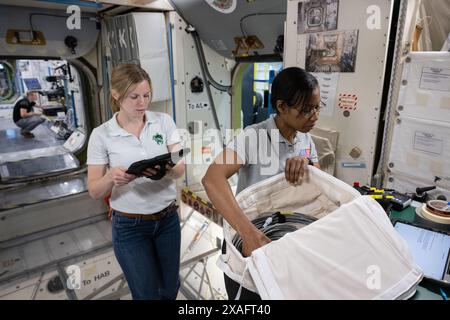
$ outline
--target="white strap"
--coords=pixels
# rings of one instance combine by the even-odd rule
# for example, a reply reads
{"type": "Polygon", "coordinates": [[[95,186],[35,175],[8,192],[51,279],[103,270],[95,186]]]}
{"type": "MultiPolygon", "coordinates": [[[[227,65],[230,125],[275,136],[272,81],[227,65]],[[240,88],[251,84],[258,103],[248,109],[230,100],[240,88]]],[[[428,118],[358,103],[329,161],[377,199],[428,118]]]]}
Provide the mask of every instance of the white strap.
{"type": "Polygon", "coordinates": [[[239,282],[240,285],[236,296],[234,300],[239,300],[241,295],[243,284],[246,271],[247,273],[248,267],[248,263],[247,265],[246,263],[245,268],[241,277],[241,280],[239,282]]]}

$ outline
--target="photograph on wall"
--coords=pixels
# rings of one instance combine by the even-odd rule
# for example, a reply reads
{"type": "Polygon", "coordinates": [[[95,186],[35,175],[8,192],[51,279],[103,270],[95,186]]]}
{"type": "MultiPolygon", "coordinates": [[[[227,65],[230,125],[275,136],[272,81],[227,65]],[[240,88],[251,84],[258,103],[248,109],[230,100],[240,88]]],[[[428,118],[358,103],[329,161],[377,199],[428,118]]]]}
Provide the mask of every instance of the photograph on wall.
{"type": "Polygon", "coordinates": [[[358,30],[350,30],[346,31],[342,31],[310,34],[307,41],[306,48],[306,58],[305,63],[306,71],[311,72],[354,72],[355,68],[357,52],[358,34],[358,30]]]}
{"type": "Polygon", "coordinates": [[[306,2],[299,2],[298,7],[297,32],[299,34],[328,31],[337,29],[338,10],[339,4],[339,0],[313,0],[306,2]]]}

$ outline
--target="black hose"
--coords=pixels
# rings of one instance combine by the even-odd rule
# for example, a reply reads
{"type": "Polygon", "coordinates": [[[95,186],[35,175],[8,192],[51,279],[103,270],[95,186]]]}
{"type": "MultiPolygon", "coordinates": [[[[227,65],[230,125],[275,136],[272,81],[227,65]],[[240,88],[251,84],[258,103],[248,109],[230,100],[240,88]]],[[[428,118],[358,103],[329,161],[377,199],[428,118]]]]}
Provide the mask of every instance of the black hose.
{"type": "MultiPolygon", "coordinates": [[[[252,223],[267,236],[270,240],[274,241],[280,239],[287,233],[293,232],[299,229],[295,224],[299,224],[305,226],[310,224],[317,220],[317,218],[300,213],[296,213],[284,215],[279,212],[274,212],[276,213],[266,214],[261,216],[253,220],[252,219],[252,223]]],[[[232,242],[235,247],[242,253],[242,240],[238,233],[233,238],[232,242]]]]}

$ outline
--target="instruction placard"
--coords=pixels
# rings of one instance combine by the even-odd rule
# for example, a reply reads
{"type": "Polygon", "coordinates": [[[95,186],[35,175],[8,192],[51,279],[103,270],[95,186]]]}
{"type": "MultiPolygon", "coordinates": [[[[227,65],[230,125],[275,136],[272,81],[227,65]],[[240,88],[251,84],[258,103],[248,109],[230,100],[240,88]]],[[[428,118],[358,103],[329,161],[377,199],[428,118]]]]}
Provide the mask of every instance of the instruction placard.
{"type": "Polygon", "coordinates": [[[336,96],[337,85],[339,76],[339,73],[312,73],[317,79],[319,83],[320,89],[320,93],[322,105],[321,106],[322,108],[320,114],[327,116],[332,116],[333,114],[336,96]]]}
{"type": "Polygon", "coordinates": [[[450,69],[445,68],[427,67],[423,67],[420,82],[420,88],[422,89],[442,91],[450,91],[450,69]]]}
{"type": "Polygon", "coordinates": [[[442,139],[434,134],[418,131],[416,131],[414,137],[414,144],[413,146],[414,150],[422,151],[425,152],[437,155],[441,155],[443,150],[443,139],[442,139]]]}

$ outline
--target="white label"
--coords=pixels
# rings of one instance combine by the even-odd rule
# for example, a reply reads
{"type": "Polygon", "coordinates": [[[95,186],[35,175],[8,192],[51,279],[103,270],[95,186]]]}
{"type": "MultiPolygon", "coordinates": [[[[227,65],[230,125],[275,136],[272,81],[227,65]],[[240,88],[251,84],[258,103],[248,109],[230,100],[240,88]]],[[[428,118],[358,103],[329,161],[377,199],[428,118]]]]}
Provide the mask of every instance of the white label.
{"type": "Polygon", "coordinates": [[[415,133],[414,140],[414,144],[413,149],[437,155],[441,155],[442,154],[443,146],[443,140],[438,138],[433,134],[422,132],[416,131],[415,133]]]}
{"type": "Polygon", "coordinates": [[[423,67],[420,82],[420,88],[423,89],[442,91],[450,91],[450,69],[439,68],[427,67],[423,67]]]}
{"type": "Polygon", "coordinates": [[[366,163],[362,162],[342,162],[342,167],[345,168],[366,168],[366,163]]]}
{"type": "Polygon", "coordinates": [[[188,109],[189,111],[202,110],[209,110],[210,108],[209,103],[205,102],[199,102],[197,103],[188,103],[188,109]]]}

